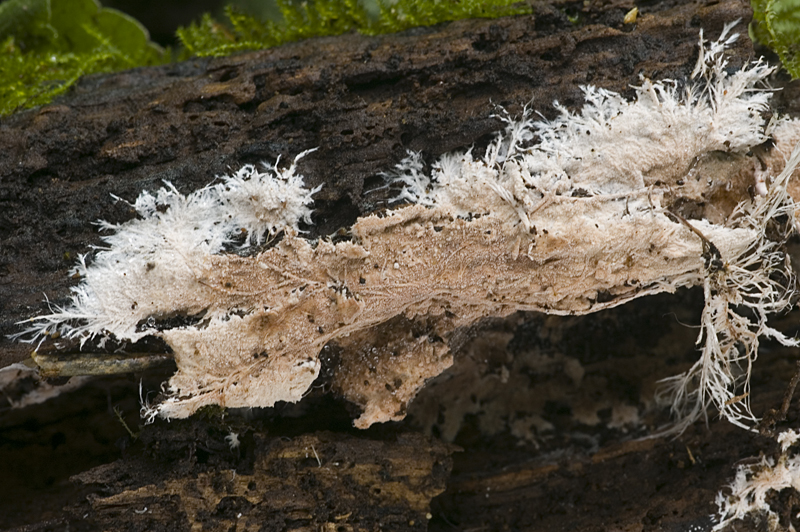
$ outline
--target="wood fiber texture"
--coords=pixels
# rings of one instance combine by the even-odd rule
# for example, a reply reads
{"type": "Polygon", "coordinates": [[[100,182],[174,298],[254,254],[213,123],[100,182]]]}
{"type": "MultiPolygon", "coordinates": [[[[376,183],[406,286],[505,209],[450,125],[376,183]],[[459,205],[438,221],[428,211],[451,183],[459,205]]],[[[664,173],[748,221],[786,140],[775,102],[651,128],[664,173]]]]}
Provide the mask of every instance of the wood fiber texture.
{"type": "MultiPolygon", "coordinates": [[[[311,433],[288,441],[256,435],[252,437],[254,456],[249,459],[232,460],[232,467],[210,467],[205,471],[189,472],[181,469],[182,462],[157,474],[158,483],[147,483],[153,479],[141,474],[151,466],[145,461],[110,464],[76,476],[73,480],[79,484],[104,486],[104,491],[72,511],[90,513],[89,525],[106,530],[124,522],[127,527],[153,530],[160,527],[171,530],[194,529],[227,531],[233,525],[236,530],[372,530],[379,528],[398,530],[424,530],[429,516],[430,499],[443,491],[450,466],[449,447],[412,434],[393,442],[365,441],[328,433],[311,433]],[[120,478],[121,467],[129,472],[126,479],[120,478]]],[[[234,449],[227,453],[232,458],[240,450],[234,449]]]]}

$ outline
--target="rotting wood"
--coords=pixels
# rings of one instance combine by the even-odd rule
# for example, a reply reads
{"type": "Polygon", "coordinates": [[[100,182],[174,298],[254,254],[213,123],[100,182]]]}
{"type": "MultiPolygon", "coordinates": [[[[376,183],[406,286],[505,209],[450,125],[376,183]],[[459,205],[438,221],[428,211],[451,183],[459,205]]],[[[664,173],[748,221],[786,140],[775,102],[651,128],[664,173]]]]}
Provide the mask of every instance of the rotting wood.
{"type": "MultiPolygon", "coordinates": [[[[573,107],[581,103],[579,85],[588,83],[624,93],[643,74],[652,78],[684,78],[693,67],[699,27],[717,34],[725,23],[749,16],[749,8],[736,1],[702,4],[659,4],[639,18],[635,28],[621,24],[626,10],[613,3],[585,9],[586,24],[576,28],[557,7],[539,6],[534,16],[490,21],[463,21],[438,27],[373,38],[350,36],[311,40],[267,51],[88,78],[55,104],[0,120],[0,200],[4,206],[0,226],[0,274],[3,306],[0,327],[0,366],[27,357],[28,349],[5,339],[19,329],[13,324],[40,312],[43,292],[55,303],[63,302],[71,282],[66,275],[77,255],[100,241],[91,223],[99,219],[115,222],[131,218],[131,210],[110,200],[110,193],[132,201],[142,189],[156,189],[165,178],[182,190],[197,189],[241,164],[290,156],[306,149],[320,147],[304,168],[311,187],[326,182],[315,200],[315,225],[308,236],[327,235],[352,224],[357,216],[384,206],[392,194],[376,175],[392,167],[410,149],[423,150],[427,158],[474,144],[480,149],[501,124],[492,116],[492,103],[515,112],[532,99],[545,114],[554,100],[573,107]],[[204,94],[207,86],[216,87],[214,95],[204,94]]],[[[732,50],[731,67],[742,66],[752,52],[744,38],[732,50]]]]}
{"type": "MultiPolygon", "coordinates": [[[[588,81],[620,91],[633,84],[640,70],[650,76],[682,77],[691,66],[698,27],[718,32],[723,23],[748,14],[746,6],[736,1],[685,6],[680,3],[655,6],[650,19],[641,15],[633,36],[614,27],[615,4],[596,9],[595,21],[610,19],[612,24],[587,31],[568,27],[559,13],[545,12],[563,32],[555,32],[542,42],[536,38],[550,30],[511,21],[464,22],[432,30],[444,42],[463,43],[461,59],[439,68],[439,77],[431,78],[435,62],[401,61],[405,54],[433,54],[433,48],[404,48],[393,38],[382,38],[385,64],[368,63],[377,69],[352,88],[339,77],[288,76],[282,81],[297,94],[279,96],[266,106],[266,84],[256,85],[255,100],[237,106],[236,99],[247,93],[231,87],[209,99],[197,96],[207,84],[248,78],[251,59],[303,71],[320,50],[307,43],[290,48],[213,61],[194,61],[173,68],[172,73],[190,78],[171,87],[173,99],[150,108],[142,104],[176,80],[163,77],[169,69],[152,69],[90,79],[55,105],[24,113],[0,123],[4,157],[0,161],[0,198],[4,208],[0,225],[2,333],[16,332],[12,323],[40,311],[43,290],[57,302],[67,294],[69,282],[65,276],[76,253],[99,241],[89,223],[95,219],[124,220],[132,213],[107,201],[109,191],[132,200],[141,188],[156,188],[165,177],[187,190],[206,184],[215,175],[244,162],[253,162],[319,145],[328,151],[314,166],[333,169],[326,197],[317,207],[322,230],[332,232],[383,203],[389,195],[380,191],[364,195],[377,181],[362,182],[402,157],[405,147],[423,148],[432,155],[480,142],[499,125],[484,112],[491,93],[495,102],[512,107],[529,100],[533,93],[544,111],[555,96],[568,105],[577,103],[576,84],[588,81]],[[373,143],[365,137],[364,122],[380,130],[373,143]],[[258,107],[271,114],[257,124],[254,118],[258,107]],[[357,125],[349,135],[338,123],[357,125]],[[350,89],[369,104],[363,108],[350,89]],[[482,51],[471,42],[489,43],[482,51]],[[43,234],[46,241],[32,246],[43,234]],[[461,84],[475,91],[458,89],[461,84]]],[[[660,521],[656,500],[650,500],[646,519],[621,511],[628,524],[654,530],[660,521]]],[[[27,349],[1,340],[0,365],[27,357],[27,349]]],[[[478,515],[485,515],[488,522],[503,523],[501,506],[491,508],[467,504],[478,515]]],[[[749,59],[752,52],[744,38],[735,49],[739,63],[749,59]]],[[[691,498],[712,495],[720,480],[702,477],[708,487],[691,498]]],[[[699,475],[667,490],[673,495],[694,487],[699,475]]],[[[558,512],[570,508],[567,499],[554,503],[548,523],[554,523],[558,512]]],[[[358,39],[347,37],[329,41],[341,52],[358,39]]],[[[613,487],[618,470],[610,467],[607,487],[613,487]]],[[[695,500],[695,514],[711,510],[695,500]]]]}
{"type": "MultiPolygon", "coordinates": [[[[407,435],[393,442],[371,441],[329,433],[304,434],[288,441],[255,435],[252,463],[245,470],[219,467],[187,474],[181,467],[168,468],[153,477],[145,474],[153,465],[132,459],[126,464],[113,463],[76,475],[72,480],[82,486],[105,485],[106,489],[72,510],[71,524],[79,515],[82,525],[95,529],[172,527],[176,530],[184,529],[217,531],[240,530],[319,530],[328,531],[389,529],[394,530],[424,530],[430,517],[430,500],[443,491],[450,466],[451,447],[414,435],[407,435]]],[[[238,454],[237,447],[231,446],[227,453],[238,454]]]]}

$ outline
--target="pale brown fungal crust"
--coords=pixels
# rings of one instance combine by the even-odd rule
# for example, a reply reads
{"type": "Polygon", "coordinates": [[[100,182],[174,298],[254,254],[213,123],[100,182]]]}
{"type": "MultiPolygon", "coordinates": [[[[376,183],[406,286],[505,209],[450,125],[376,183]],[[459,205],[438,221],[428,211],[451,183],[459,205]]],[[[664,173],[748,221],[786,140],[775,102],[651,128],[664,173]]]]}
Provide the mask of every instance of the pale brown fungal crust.
{"type": "MultiPolygon", "coordinates": [[[[453,363],[446,342],[454,331],[487,316],[504,316],[521,309],[558,314],[583,314],[618,305],[637,297],[698,283],[703,276],[702,242],[688,230],[661,214],[642,214],[653,221],[644,225],[639,218],[604,223],[598,213],[611,207],[621,216],[627,202],[595,196],[554,204],[537,212],[535,231],[523,232],[513,220],[502,220],[502,214],[487,214],[465,221],[419,205],[402,208],[387,217],[370,216],[359,220],[352,228],[353,242],[312,244],[295,234],[287,235],[277,246],[254,258],[214,255],[200,270],[198,279],[207,289],[210,315],[221,314],[232,308],[253,309],[245,315],[211,320],[206,327],[164,330],[160,334],[174,350],[179,370],[169,383],[179,401],[161,403],[161,415],[183,418],[207,403],[231,407],[270,406],[279,400],[298,401],[319,374],[319,353],[328,342],[336,341],[344,352],[332,382],[334,389],[365,410],[355,424],[363,428],[377,422],[402,419],[407,405],[427,379],[439,374],[453,363]],[[378,327],[399,315],[408,320],[425,319],[429,332],[415,338],[408,330],[385,341],[376,334],[378,327]]],[[[709,230],[728,256],[735,256],[752,237],[745,229],[719,231],[709,230]]]]}
{"type": "Polygon", "coordinates": [[[350,241],[308,240],[300,235],[300,221],[310,222],[312,194],[296,171],[297,156],[287,169],[267,165],[266,173],[248,165],[222,182],[184,196],[169,184],[155,193],[143,192],[132,206],[142,218],[123,225],[104,225],[114,232],[89,266],[82,260],[76,269],[83,277],[70,306],[33,319],[28,332],[36,336],[58,333],[70,338],[109,335],[135,341],[150,335],[162,338],[172,348],[178,369],[157,405],[143,404],[142,416],[185,417],[209,403],[230,407],[269,407],[280,401],[298,402],[320,375],[322,349],[336,347],[338,361],[325,377],[330,387],[364,409],[356,426],[403,418],[408,403],[424,383],[453,364],[448,347],[455,334],[483,318],[527,310],[566,315],[588,313],[624,303],[636,297],[703,284],[706,298],[698,344],[703,344],[701,359],[687,372],[669,380],[667,400],[685,427],[714,403],[729,420],[743,426],[753,419],[748,400],[730,402],[747,383],[760,336],[769,336],[791,346],[797,342],[766,325],[767,315],[787,309],[794,291],[792,269],[780,248],[784,234],[794,229],[794,206],[786,191],[788,176],[800,161],[800,151],[792,152],[788,170],[772,176],[759,147],[780,131],[797,125],[784,117],[765,123],[770,93],[759,87],[774,69],[760,61],[729,74],[723,51],[737,39],[727,24],[716,42],[707,42],[700,33],[700,56],[687,85],[643,79],[634,100],[595,87],[583,87],[586,103],[578,114],[557,105],[560,115],[552,121],[535,122],[529,108],[517,119],[501,110],[496,116],[507,125],[479,158],[467,153],[444,155],[427,170],[419,153],[410,153],[387,178],[409,205],[362,217],[336,237],[350,241]],[[282,239],[255,256],[240,256],[236,251],[278,236],[282,239]],[[772,220],[779,220],[780,231],[766,231],[772,220]]]}

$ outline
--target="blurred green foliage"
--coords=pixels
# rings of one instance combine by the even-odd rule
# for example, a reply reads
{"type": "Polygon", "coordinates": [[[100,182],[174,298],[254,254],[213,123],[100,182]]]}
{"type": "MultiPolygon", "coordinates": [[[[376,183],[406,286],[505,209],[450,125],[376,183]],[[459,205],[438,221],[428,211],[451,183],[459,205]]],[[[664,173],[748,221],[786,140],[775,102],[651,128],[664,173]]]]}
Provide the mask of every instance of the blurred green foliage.
{"type": "Polygon", "coordinates": [[[750,35],[752,39],[768,46],[777,53],[783,65],[793,78],[800,78],[800,0],[751,0],[754,16],[750,26],[750,35]]]}
{"type": "Polygon", "coordinates": [[[221,56],[242,50],[267,48],[310,37],[336,35],[355,31],[369,35],[397,32],[414,27],[433,25],[442,22],[468,18],[491,18],[530,13],[532,8],[519,0],[411,0],[381,1],[373,5],[357,0],[276,0],[282,20],[261,19],[244,13],[230,5],[225,10],[227,25],[206,14],[200,21],[178,29],[177,34],[183,46],[181,55],[183,59],[193,56],[221,56]]]}
{"type": "Polygon", "coordinates": [[[107,72],[140,66],[162,63],[170,59],[167,53],[149,40],[147,31],[135,20],[119,11],[103,8],[94,0],[7,0],[0,5],[0,117],[16,110],[46,103],[72,85],[81,75],[99,72],[107,72]]]}

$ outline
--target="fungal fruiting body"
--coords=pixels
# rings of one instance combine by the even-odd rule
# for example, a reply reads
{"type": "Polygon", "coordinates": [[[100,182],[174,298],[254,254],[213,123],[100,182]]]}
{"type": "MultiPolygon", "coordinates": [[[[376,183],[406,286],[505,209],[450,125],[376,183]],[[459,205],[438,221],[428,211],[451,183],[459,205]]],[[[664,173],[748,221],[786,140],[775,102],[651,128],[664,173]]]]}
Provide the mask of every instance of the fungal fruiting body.
{"type": "Polygon", "coordinates": [[[686,423],[698,417],[713,403],[731,420],[742,425],[752,418],[746,401],[730,402],[745,384],[761,335],[794,342],[766,325],[766,314],[786,309],[793,289],[791,267],[764,227],[775,219],[786,233],[793,228],[794,206],[785,188],[800,155],[794,153],[777,176],[766,177],[750,150],[794,125],[787,118],[764,122],[770,94],[758,86],[773,70],[759,61],[729,75],[723,51],[734,39],[728,25],[716,42],[701,41],[701,54],[691,80],[684,83],[643,80],[632,102],[604,89],[584,87],[586,103],[577,115],[561,107],[558,119],[535,122],[527,110],[519,120],[502,114],[506,127],[480,158],[471,152],[443,155],[427,173],[418,154],[411,154],[388,175],[409,205],[357,219],[348,242],[310,241],[299,233],[298,222],[309,218],[313,190],[305,189],[294,165],[261,173],[249,165],[221,184],[184,196],[168,185],[154,195],[144,192],[134,204],[141,218],[115,227],[91,264],[78,266],[82,279],[69,306],[32,320],[30,333],[82,337],[107,334],[133,341],[148,335],[162,337],[172,349],[178,369],[165,388],[165,398],[142,409],[145,417],[186,417],[209,403],[233,407],[262,407],[300,399],[318,376],[325,349],[336,348],[330,383],[335,391],[364,408],[356,426],[403,418],[407,404],[425,382],[453,363],[449,348],[465,327],[484,317],[528,310],[565,315],[589,313],[677,287],[703,285],[706,293],[698,365],[669,383],[669,398],[686,423]],[[251,257],[223,251],[243,228],[248,232],[243,247],[283,231],[281,242],[251,257]],[[155,327],[160,318],[187,316],[181,325],[155,327]],[[680,213],[681,204],[707,205],[692,217],[680,213]],[[744,317],[734,311],[743,305],[753,312],[744,317]]]}

